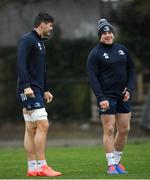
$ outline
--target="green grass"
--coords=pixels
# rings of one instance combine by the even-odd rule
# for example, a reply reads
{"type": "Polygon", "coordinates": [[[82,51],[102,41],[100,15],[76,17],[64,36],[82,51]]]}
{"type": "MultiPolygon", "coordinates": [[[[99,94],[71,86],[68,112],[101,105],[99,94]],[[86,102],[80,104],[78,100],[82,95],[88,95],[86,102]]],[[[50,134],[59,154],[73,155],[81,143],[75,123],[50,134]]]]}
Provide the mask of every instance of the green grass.
{"type": "MultiPolygon", "coordinates": [[[[150,142],[137,142],[139,141],[126,145],[125,151],[123,156],[122,161],[128,171],[128,175],[107,175],[106,170],[106,164],[105,155],[102,146],[90,147],[67,147],[47,148],[47,159],[48,163],[52,165],[54,169],[61,171],[64,175],[56,178],[59,179],[105,179],[146,179],[150,178],[150,142]]],[[[16,148],[18,149],[0,149],[0,178],[8,179],[23,179],[27,178],[26,175],[26,171],[27,165],[24,150],[16,148]]],[[[35,177],[31,179],[36,179],[35,177]]]]}

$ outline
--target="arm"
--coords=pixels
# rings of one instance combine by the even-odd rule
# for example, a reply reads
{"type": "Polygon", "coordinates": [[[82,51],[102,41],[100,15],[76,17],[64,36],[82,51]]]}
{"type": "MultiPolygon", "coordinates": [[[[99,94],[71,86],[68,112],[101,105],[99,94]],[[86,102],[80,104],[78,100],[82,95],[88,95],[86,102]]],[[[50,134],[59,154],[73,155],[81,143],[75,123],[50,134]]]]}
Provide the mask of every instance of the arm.
{"type": "Polygon", "coordinates": [[[30,84],[27,73],[27,62],[30,52],[31,48],[31,44],[29,40],[24,38],[20,40],[18,44],[17,51],[17,70],[20,83],[24,84],[23,85],[23,87],[24,89],[30,87],[30,84]]]}
{"type": "Polygon", "coordinates": [[[127,54],[127,88],[130,93],[133,92],[135,84],[135,71],[133,62],[129,55],[128,51],[127,54]]]}
{"type": "Polygon", "coordinates": [[[90,84],[95,95],[97,99],[98,104],[99,106],[100,102],[107,100],[104,96],[101,86],[98,79],[98,66],[97,57],[92,53],[91,53],[88,58],[87,63],[88,78],[89,77],[90,84]]]}
{"type": "Polygon", "coordinates": [[[53,96],[49,91],[47,85],[47,78],[46,69],[46,65],[45,63],[45,67],[44,78],[44,99],[45,99],[47,103],[51,102],[53,98],[53,96]]]}
{"type": "Polygon", "coordinates": [[[45,65],[44,78],[44,92],[48,91],[47,82],[47,78],[46,67],[46,63],[45,65]]]}
{"type": "Polygon", "coordinates": [[[24,89],[24,94],[26,94],[28,96],[34,97],[34,93],[32,89],[31,90],[30,85],[27,73],[27,60],[28,60],[31,49],[32,44],[29,40],[24,38],[25,39],[21,39],[19,42],[17,50],[17,69],[19,80],[22,84],[24,89]]]}
{"type": "Polygon", "coordinates": [[[132,93],[134,89],[135,81],[135,71],[133,62],[130,57],[127,49],[126,48],[127,56],[127,85],[124,89],[122,93],[124,98],[123,99],[124,103],[125,102],[129,100],[132,93]]]}

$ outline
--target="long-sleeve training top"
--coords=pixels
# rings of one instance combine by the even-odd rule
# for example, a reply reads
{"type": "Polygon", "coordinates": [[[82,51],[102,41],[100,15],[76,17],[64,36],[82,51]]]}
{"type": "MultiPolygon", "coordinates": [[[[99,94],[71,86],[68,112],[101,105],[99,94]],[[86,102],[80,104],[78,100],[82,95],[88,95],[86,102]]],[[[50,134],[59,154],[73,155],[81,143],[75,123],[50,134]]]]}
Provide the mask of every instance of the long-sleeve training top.
{"type": "Polygon", "coordinates": [[[46,91],[47,90],[46,73],[46,65],[45,60],[46,52],[44,44],[42,39],[40,35],[34,30],[24,35],[20,40],[18,44],[17,53],[17,64],[18,82],[17,89],[19,90],[23,90],[28,87],[30,87],[34,90],[46,91]]]}
{"type": "Polygon", "coordinates": [[[100,43],[94,47],[91,51],[88,57],[87,64],[88,75],[90,83],[91,86],[94,93],[97,98],[97,103],[98,103],[109,98],[120,98],[125,87],[127,87],[129,91],[133,91],[134,87],[135,74],[134,67],[133,63],[129,55],[127,48],[121,44],[117,43],[115,43],[111,45],[106,45],[102,43],[100,43]]]}

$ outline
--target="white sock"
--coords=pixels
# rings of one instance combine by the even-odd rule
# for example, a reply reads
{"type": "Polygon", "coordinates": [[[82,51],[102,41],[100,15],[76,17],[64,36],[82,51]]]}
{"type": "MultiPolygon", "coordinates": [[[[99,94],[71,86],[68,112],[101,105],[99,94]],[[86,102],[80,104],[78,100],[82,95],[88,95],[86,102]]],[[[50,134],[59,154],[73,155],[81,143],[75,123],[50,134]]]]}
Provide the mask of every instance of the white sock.
{"type": "Polygon", "coordinates": [[[108,166],[116,164],[114,162],[114,153],[106,153],[106,157],[108,164],[108,166]]]}
{"type": "Polygon", "coordinates": [[[40,169],[43,165],[47,165],[47,164],[46,160],[38,160],[38,169],[40,169]]]}
{"type": "Polygon", "coordinates": [[[114,151],[114,158],[115,164],[119,164],[120,161],[123,153],[119,151],[114,151]]]}
{"type": "Polygon", "coordinates": [[[37,168],[37,161],[35,160],[31,160],[29,161],[28,162],[28,170],[36,170],[37,168]]]}

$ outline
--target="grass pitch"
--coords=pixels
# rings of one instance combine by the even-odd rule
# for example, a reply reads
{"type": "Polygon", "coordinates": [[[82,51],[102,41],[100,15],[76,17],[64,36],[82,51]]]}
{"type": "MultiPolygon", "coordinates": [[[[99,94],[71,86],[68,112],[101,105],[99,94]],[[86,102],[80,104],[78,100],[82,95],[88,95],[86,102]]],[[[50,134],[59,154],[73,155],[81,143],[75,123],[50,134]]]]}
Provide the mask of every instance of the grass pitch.
{"type": "MultiPolygon", "coordinates": [[[[136,141],[138,142],[131,143],[126,145],[123,157],[122,162],[126,167],[128,174],[126,175],[107,175],[106,170],[106,166],[107,166],[105,158],[104,150],[103,150],[102,146],[90,147],[67,147],[47,148],[47,152],[46,154],[48,163],[55,169],[62,172],[63,175],[54,179],[146,179],[150,178],[150,142],[144,142],[136,141]]],[[[27,165],[24,150],[18,148],[14,149],[8,148],[10,149],[0,149],[0,179],[24,179],[28,178],[26,174],[27,165]]],[[[50,177],[46,177],[43,179],[50,179],[50,177]]],[[[44,178],[38,177],[39,180],[44,178]]],[[[37,177],[33,178],[31,179],[36,179],[37,177]]]]}

